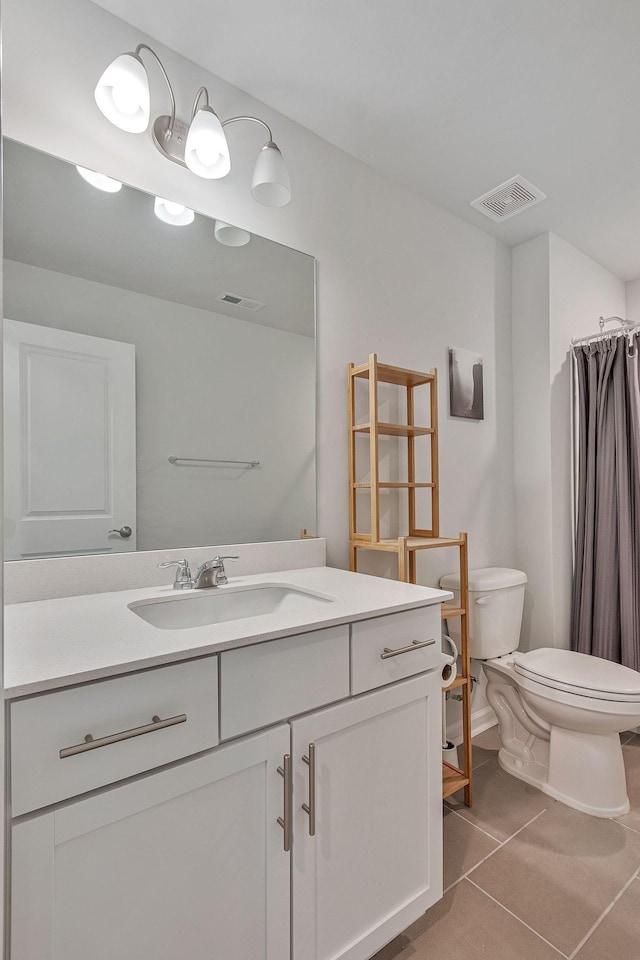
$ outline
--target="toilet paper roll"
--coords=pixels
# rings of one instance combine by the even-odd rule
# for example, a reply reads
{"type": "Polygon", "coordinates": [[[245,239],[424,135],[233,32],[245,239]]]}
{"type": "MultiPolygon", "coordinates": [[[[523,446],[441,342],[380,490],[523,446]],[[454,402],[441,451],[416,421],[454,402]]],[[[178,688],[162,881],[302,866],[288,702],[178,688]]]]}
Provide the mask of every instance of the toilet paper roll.
{"type": "Polygon", "coordinates": [[[453,683],[457,676],[457,662],[451,655],[442,654],[441,665],[442,686],[445,690],[453,683]]]}
{"type": "Polygon", "coordinates": [[[457,669],[458,651],[456,645],[450,637],[443,635],[442,638],[443,644],[449,647],[449,654],[442,653],[441,675],[442,677],[442,688],[447,689],[455,680],[457,676],[457,669]]]}

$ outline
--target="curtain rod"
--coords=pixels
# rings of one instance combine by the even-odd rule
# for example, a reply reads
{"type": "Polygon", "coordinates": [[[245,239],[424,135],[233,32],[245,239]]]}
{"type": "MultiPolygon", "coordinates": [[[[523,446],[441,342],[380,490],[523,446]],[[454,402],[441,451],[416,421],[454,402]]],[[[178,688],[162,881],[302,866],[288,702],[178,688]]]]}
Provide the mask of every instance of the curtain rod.
{"type": "Polygon", "coordinates": [[[617,336],[621,334],[630,334],[634,331],[640,328],[640,321],[634,322],[620,317],[614,316],[605,318],[601,316],[599,319],[600,332],[576,339],[572,339],[571,343],[572,347],[582,344],[592,342],[608,336],[617,336]],[[620,324],[620,328],[605,333],[604,328],[605,324],[611,322],[616,322],[620,324]]]}

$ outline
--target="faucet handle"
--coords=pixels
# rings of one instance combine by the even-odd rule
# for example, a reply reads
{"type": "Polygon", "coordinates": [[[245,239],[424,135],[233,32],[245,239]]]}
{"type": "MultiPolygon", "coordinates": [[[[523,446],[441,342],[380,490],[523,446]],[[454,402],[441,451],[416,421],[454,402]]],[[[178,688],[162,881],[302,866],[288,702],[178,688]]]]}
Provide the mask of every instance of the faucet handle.
{"type": "Polygon", "coordinates": [[[240,559],[239,556],[221,556],[217,555],[212,559],[211,563],[217,570],[215,578],[214,585],[223,585],[228,583],[224,567],[224,561],[229,560],[236,561],[240,559]]]}
{"type": "Polygon", "coordinates": [[[161,562],[156,565],[160,568],[177,567],[176,576],[174,581],[173,588],[178,590],[185,589],[190,589],[193,585],[189,563],[185,558],[178,560],[161,562]]]}

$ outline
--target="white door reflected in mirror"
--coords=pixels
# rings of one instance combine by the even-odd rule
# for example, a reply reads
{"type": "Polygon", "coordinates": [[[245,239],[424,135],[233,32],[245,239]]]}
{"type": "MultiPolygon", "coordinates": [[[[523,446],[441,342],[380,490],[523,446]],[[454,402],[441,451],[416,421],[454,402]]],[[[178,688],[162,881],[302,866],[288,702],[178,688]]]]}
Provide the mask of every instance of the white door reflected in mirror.
{"type": "Polygon", "coordinates": [[[136,549],[135,529],[130,519],[136,516],[135,346],[130,344],[4,319],[5,540],[5,559],[25,559],[58,555],[74,555],[132,551],[136,549]]]}

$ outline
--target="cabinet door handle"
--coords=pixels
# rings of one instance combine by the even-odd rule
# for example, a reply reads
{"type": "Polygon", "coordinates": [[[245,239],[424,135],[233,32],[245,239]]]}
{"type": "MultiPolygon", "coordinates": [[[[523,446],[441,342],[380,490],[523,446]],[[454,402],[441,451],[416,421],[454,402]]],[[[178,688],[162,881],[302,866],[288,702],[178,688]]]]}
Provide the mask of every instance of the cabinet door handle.
{"type": "Polygon", "coordinates": [[[315,782],[316,776],[316,764],[315,743],[311,742],[308,748],[308,755],[302,755],[303,762],[307,764],[309,768],[309,804],[303,803],[301,808],[309,815],[309,836],[315,836],[316,828],[316,786],[315,782]]]}
{"type": "Polygon", "coordinates": [[[291,802],[291,790],[292,786],[291,769],[291,758],[290,754],[285,754],[283,758],[283,766],[277,767],[277,772],[282,776],[284,781],[283,792],[283,817],[278,817],[277,822],[282,827],[284,835],[284,851],[288,853],[291,849],[292,833],[291,802]]]}
{"type": "Polygon", "coordinates": [[[162,720],[159,716],[154,715],[151,723],[100,738],[95,740],[91,734],[85,735],[84,742],[60,750],[59,755],[61,759],[76,755],[112,744],[157,731],[175,725],[186,722],[187,714],[181,714],[162,720]]]}
{"type": "Polygon", "coordinates": [[[384,648],[384,651],[381,655],[381,659],[386,659],[410,652],[425,647],[435,645],[436,641],[434,638],[430,640],[424,641],[413,640],[411,644],[401,648],[396,649],[388,648],[384,648]]]}

